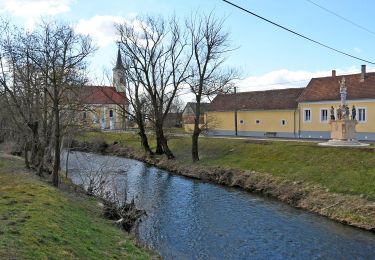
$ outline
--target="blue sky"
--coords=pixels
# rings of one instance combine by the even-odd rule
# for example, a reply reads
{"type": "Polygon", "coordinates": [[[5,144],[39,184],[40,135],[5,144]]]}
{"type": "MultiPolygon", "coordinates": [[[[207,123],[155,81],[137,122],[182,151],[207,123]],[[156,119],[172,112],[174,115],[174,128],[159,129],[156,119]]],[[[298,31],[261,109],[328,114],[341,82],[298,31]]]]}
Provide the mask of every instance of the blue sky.
{"type": "MultiPolygon", "coordinates": [[[[65,20],[75,24],[77,31],[92,35],[99,48],[92,60],[91,69],[91,75],[96,81],[100,81],[103,69],[111,69],[115,58],[116,50],[114,31],[111,25],[116,21],[129,20],[136,15],[148,14],[163,15],[167,16],[173,13],[182,18],[197,10],[210,12],[212,9],[218,17],[226,17],[225,27],[231,34],[232,45],[239,48],[228,57],[228,65],[238,67],[242,72],[243,80],[238,83],[241,91],[288,87],[302,87],[308,83],[302,80],[318,76],[328,76],[333,68],[337,70],[339,74],[357,72],[364,63],[336,53],[297,37],[232,7],[220,0],[120,0],[95,1],[85,0],[0,0],[0,15],[9,17],[13,22],[31,29],[41,16],[47,16],[61,20],[65,20]],[[294,82],[287,84],[275,84],[282,82],[294,82]]],[[[306,0],[233,0],[233,2],[280,24],[333,47],[351,54],[375,62],[375,34],[358,28],[319,8],[306,0]]],[[[370,30],[375,32],[375,19],[373,19],[373,10],[375,10],[375,1],[369,0],[332,0],[328,1],[318,0],[311,0],[370,30]]],[[[375,71],[375,66],[368,64],[368,70],[375,71]]]]}

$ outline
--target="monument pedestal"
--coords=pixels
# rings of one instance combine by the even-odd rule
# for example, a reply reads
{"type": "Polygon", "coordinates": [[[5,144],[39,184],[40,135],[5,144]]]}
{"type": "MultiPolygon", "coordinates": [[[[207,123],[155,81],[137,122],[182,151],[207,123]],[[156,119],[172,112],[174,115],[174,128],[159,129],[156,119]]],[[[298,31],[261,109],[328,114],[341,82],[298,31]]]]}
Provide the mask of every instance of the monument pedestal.
{"type": "Polygon", "coordinates": [[[362,146],[366,146],[370,145],[368,144],[361,143],[357,141],[355,135],[356,133],[355,128],[358,122],[355,120],[343,119],[341,120],[332,120],[329,122],[331,130],[331,139],[328,141],[323,143],[319,143],[319,145],[324,146],[343,146],[352,147],[362,146]]]}
{"type": "Polygon", "coordinates": [[[355,127],[358,122],[355,120],[342,119],[344,120],[332,120],[329,122],[331,130],[331,140],[344,140],[346,141],[355,140],[355,132],[356,134],[355,127]]]}

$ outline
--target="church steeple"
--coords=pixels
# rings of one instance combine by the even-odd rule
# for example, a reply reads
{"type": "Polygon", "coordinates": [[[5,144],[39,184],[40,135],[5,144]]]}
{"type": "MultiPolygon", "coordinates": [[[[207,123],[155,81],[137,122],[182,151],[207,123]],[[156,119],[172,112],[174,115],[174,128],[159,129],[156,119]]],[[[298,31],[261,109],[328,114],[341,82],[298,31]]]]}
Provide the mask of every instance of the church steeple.
{"type": "Polygon", "coordinates": [[[124,70],[124,65],[123,67],[122,59],[120,51],[120,49],[118,49],[117,59],[115,68],[113,69],[119,69],[124,70]]]}
{"type": "Polygon", "coordinates": [[[113,69],[113,86],[116,88],[117,92],[125,92],[125,69],[123,65],[122,60],[120,49],[120,47],[118,50],[116,64],[114,68],[113,69]]]}

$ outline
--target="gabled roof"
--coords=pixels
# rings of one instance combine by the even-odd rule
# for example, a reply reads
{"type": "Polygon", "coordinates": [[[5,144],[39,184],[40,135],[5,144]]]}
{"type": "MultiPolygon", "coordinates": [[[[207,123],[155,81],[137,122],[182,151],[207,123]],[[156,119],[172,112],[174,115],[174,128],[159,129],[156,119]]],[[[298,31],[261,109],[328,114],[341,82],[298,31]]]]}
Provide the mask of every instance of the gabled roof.
{"type": "Polygon", "coordinates": [[[345,76],[347,91],[347,99],[351,100],[356,99],[371,99],[375,98],[375,73],[373,72],[371,73],[366,73],[364,81],[361,82],[361,74],[355,74],[340,76],[334,76],[318,78],[313,78],[309,83],[297,101],[300,102],[318,101],[335,100],[340,100],[340,92],[339,94],[340,85],[339,81],[345,76]]]}
{"type": "Polygon", "coordinates": [[[297,108],[297,99],[304,89],[302,88],[291,88],[287,89],[279,89],[263,91],[242,92],[234,94],[221,94],[217,95],[211,103],[209,107],[209,111],[234,111],[235,108],[239,110],[262,110],[285,109],[293,109],[297,108]]]}
{"type": "MultiPolygon", "coordinates": [[[[200,113],[201,115],[205,113],[208,110],[210,103],[200,103],[200,113]]],[[[195,114],[196,108],[197,103],[195,102],[188,102],[185,107],[183,111],[184,113],[186,109],[186,108],[190,107],[194,114],[195,114]]]]}
{"type": "Polygon", "coordinates": [[[80,88],[80,96],[84,104],[126,104],[128,101],[126,97],[124,92],[117,92],[115,87],[99,86],[84,86],[80,88]]]}

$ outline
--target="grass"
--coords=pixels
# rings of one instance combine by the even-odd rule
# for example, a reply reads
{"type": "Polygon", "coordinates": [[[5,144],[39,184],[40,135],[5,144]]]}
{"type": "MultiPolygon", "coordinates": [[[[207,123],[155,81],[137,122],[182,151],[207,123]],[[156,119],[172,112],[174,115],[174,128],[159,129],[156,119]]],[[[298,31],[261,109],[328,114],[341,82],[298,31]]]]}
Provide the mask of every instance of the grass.
{"type": "MultiPolygon", "coordinates": [[[[199,144],[201,161],[201,165],[231,167],[243,170],[253,170],[270,174],[294,181],[305,181],[321,185],[333,192],[348,194],[362,195],[371,200],[375,200],[375,145],[365,148],[349,148],[321,147],[313,142],[272,141],[214,138],[200,138],[199,144]]],[[[135,134],[127,133],[92,132],[85,135],[84,139],[104,138],[109,144],[119,140],[123,146],[127,146],[141,150],[139,138],[135,134]]],[[[169,140],[170,148],[181,163],[191,164],[191,137],[174,137],[169,140]]],[[[155,148],[155,141],[152,137],[150,141],[151,146],[155,148]]]]}
{"type": "Polygon", "coordinates": [[[150,255],[146,251],[135,246],[134,242],[130,236],[126,234],[102,217],[99,207],[94,199],[67,193],[57,189],[27,173],[23,169],[23,161],[15,159],[0,158],[0,259],[149,259],[150,255]]]}

